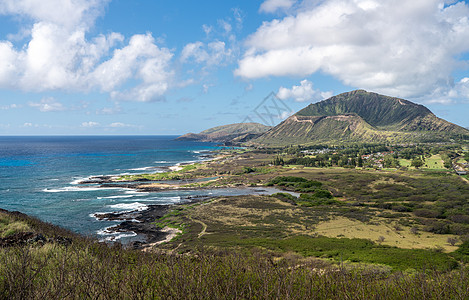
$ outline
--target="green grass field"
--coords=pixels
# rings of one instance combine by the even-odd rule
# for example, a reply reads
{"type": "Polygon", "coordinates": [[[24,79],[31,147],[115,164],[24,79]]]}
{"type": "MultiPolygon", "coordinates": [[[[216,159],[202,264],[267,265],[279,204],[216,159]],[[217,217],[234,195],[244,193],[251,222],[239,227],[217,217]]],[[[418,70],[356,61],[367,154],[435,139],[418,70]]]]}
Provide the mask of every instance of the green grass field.
{"type": "MultiPolygon", "coordinates": [[[[424,164],[420,169],[427,169],[442,170],[446,170],[440,155],[434,155],[429,158],[426,158],[424,164]]],[[[414,169],[415,168],[411,166],[411,160],[405,159],[399,159],[399,162],[401,166],[410,168],[414,169]]]]}
{"type": "Polygon", "coordinates": [[[407,168],[411,167],[411,160],[405,159],[400,159],[398,160],[400,164],[400,165],[404,167],[409,167],[407,168]]]}
{"type": "Polygon", "coordinates": [[[435,169],[445,169],[443,161],[440,155],[434,155],[429,158],[426,158],[424,165],[422,168],[435,169]]]}

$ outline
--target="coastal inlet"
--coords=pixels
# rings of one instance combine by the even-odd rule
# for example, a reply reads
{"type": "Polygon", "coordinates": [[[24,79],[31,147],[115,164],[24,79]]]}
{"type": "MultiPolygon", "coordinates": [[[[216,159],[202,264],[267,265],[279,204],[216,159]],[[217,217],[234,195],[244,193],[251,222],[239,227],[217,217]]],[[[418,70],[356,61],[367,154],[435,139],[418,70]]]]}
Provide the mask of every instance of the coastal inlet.
{"type": "MultiPolygon", "coordinates": [[[[124,244],[128,244],[135,248],[139,248],[145,244],[153,244],[166,240],[167,236],[172,234],[173,232],[163,229],[156,228],[153,223],[157,219],[162,217],[171,209],[180,204],[195,203],[215,197],[226,196],[255,195],[270,195],[281,191],[271,187],[260,187],[202,188],[197,189],[180,187],[181,182],[177,181],[145,181],[145,186],[155,186],[142,188],[142,181],[121,183],[112,181],[113,178],[107,176],[91,177],[81,183],[84,185],[92,184],[104,189],[112,188],[121,189],[126,193],[130,193],[134,196],[140,197],[137,202],[131,202],[132,200],[125,200],[127,195],[117,196],[110,196],[121,201],[128,201],[117,204],[109,205],[109,208],[113,208],[113,211],[103,212],[98,212],[90,215],[99,221],[106,222],[119,222],[119,224],[110,226],[98,231],[98,235],[102,236],[104,241],[118,241],[124,244]]],[[[217,178],[208,178],[184,180],[182,183],[186,185],[197,182],[207,181],[216,179],[217,178]]]]}
{"type": "Polygon", "coordinates": [[[135,189],[115,186],[101,187],[103,178],[116,177],[125,175],[166,172],[171,168],[177,168],[184,164],[203,161],[211,158],[211,151],[221,149],[213,143],[186,141],[175,141],[176,136],[54,136],[50,137],[0,137],[0,207],[10,211],[18,211],[84,235],[95,236],[102,240],[119,240],[132,237],[136,233],[110,233],[105,229],[122,221],[98,220],[93,216],[97,213],[102,213],[144,210],[151,205],[166,205],[187,201],[186,197],[191,195],[186,191],[162,191],[157,193],[136,191],[135,189]],[[79,185],[80,182],[97,180],[79,185]]]}

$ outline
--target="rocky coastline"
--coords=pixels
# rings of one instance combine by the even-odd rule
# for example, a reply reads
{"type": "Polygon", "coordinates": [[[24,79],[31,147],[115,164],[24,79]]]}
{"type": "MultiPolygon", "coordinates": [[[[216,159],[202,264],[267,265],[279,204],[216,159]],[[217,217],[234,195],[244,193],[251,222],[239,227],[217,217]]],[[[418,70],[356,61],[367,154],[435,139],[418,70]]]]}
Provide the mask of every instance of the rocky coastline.
{"type": "MultiPolygon", "coordinates": [[[[214,196],[207,193],[206,195],[191,195],[183,197],[180,203],[175,204],[155,205],[149,205],[144,209],[137,209],[132,211],[97,213],[92,216],[101,221],[115,221],[120,223],[116,225],[106,228],[106,232],[111,234],[118,233],[133,233],[138,234],[136,238],[129,242],[122,242],[118,240],[112,240],[109,242],[118,242],[124,244],[124,246],[135,249],[144,249],[167,240],[175,233],[166,227],[162,228],[155,226],[155,221],[179,206],[204,201],[214,197],[214,196]]],[[[216,180],[220,177],[214,179],[208,178],[198,178],[178,180],[151,180],[143,178],[139,178],[134,180],[122,180],[119,176],[108,175],[106,176],[94,176],[80,182],[77,184],[84,187],[91,185],[103,188],[120,188],[131,189],[137,192],[149,193],[154,192],[162,192],[172,190],[206,190],[207,188],[194,185],[194,183],[207,182],[207,179],[212,180],[216,180]]],[[[253,188],[240,184],[234,185],[212,186],[210,190],[221,188],[253,188]]],[[[166,172],[177,171],[184,165],[188,165],[190,163],[182,163],[175,166],[162,167],[166,172]]],[[[215,153],[206,154],[205,161],[215,159],[215,153]]],[[[266,193],[265,189],[253,189],[252,193],[266,193]]]]}
{"type": "Polygon", "coordinates": [[[184,203],[163,205],[149,205],[147,209],[143,210],[137,210],[121,212],[97,213],[93,215],[97,220],[104,221],[118,221],[122,222],[117,225],[107,228],[107,232],[118,233],[126,233],[133,232],[143,237],[143,240],[133,241],[125,245],[126,246],[135,249],[143,249],[151,245],[165,240],[170,233],[167,229],[155,226],[155,220],[161,218],[167,213],[181,205],[190,204],[206,200],[212,198],[209,196],[189,196],[184,203]]]}

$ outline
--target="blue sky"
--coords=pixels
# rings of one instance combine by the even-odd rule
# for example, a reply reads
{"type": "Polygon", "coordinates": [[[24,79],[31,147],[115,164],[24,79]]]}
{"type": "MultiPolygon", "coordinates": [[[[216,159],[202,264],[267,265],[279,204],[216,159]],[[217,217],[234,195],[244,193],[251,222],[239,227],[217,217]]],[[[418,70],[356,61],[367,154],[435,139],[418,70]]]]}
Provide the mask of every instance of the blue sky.
{"type": "Polygon", "coordinates": [[[99,134],[178,134],[201,131],[210,127],[249,120],[263,122],[254,110],[272,91],[283,104],[283,111],[274,114],[276,123],[307,105],[340,93],[360,88],[425,104],[438,116],[465,127],[469,127],[469,6],[465,1],[421,0],[267,0],[263,1],[245,0],[171,0],[1,0],[0,5],[0,135],[99,134]]]}

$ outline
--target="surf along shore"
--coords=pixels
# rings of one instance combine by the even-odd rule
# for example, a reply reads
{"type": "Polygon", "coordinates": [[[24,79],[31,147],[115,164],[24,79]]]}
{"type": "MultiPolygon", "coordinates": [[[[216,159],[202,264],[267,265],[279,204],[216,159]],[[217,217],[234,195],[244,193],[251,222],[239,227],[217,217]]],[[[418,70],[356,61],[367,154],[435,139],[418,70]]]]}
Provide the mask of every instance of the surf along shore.
{"type": "MultiPolygon", "coordinates": [[[[321,168],[298,165],[277,165],[273,163],[279,154],[271,150],[249,148],[217,151],[210,160],[186,165],[180,165],[178,169],[160,173],[122,176],[103,180],[101,187],[119,186],[137,191],[154,193],[180,190],[184,196],[173,205],[154,205],[145,210],[119,213],[95,215],[104,220],[115,220],[121,223],[109,229],[119,233],[136,233],[144,238],[127,246],[139,249],[151,248],[160,251],[194,252],[199,248],[221,249],[233,247],[249,248],[255,246],[276,250],[301,252],[322,256],[326,250],[336,258],[341,259],[335,243],[351,243],[343,247],[343,251],[356,247],[367,245],[380,251],[411,251],[424,251],[449,254],[457,250],[464,238],[459,232],[435,232],[429,225],[441,221],[423,219],[416,213],[401,209],[409,200],[409,194],[419,193],[418,202],[425,198],[428,208],[438,204],[434,194],[443,193],[462,200],[469,186],[458,177],[447,171],[403,170],[396,169],[378,170],[363,168],[321,168]],[[319,237],[324,240],[325,248],[316,252],[303,248],[306,242],[317,242],[319,237]],[[441,191],[441,183],[454,188],[441,191]],[[169,241],[171,235],[176,237],[169,241]]],[[[289,153],[282,153],[285,160],[289,159],[289,153]]],[[[452,223],[455,229],[460,228],[458,224],[452,223]]]]}
{"type": "Polygon", "coordinates": [[[182,233],[182,229],[171,226],[157,226],[155,221],[163,218],[172,211],[181,207],[207,201],[222,196],[253,195],[270,195],[282,191],[271,187],[266,187],[262,184],[263,178],[257,178],[258,183],[253,183],[254,179],[242,175],[249,175],[250,171],[243,160],[247,159],[240,154],[244,152],[221,150],[204,154],[203,160],[199,162],[181,163],[174,166],[163,167],[163,172],[133,175],[113,176],[95,176],[79,182],[78,186],[85,186],[92,184],[102,188],[110,187],[132,189],[137,192],[148,193],[155,193],[169,191],[199,191],[194,195],[182,196],[180,202],[173,204],[147,205],[145,209],[138,209],[130,211],[99,213],[93,215],[97,220],[116,221],[120,224],[104,229],[109,233],[137,233],[138,239],[125,245],[135,249],[146,249],[169,241],[173,238],[182,233]]]}
{"type": "MultiPolygon", "coordinates": [[[[424,199],[427,206],[439,204],[433,196],[441,191],[441,184],[455,188],[444,190],[445,195],[462,200],[469,191],[469,185],[448,171],[402,170],[378,170],[363,168],[316,168],[299,165],[272,165],[278,154],[270,150],[251,149],[242,150],[218,151],[212,160],[179,166],[176,170],[168,169],[161,173],[117,176],[110,178],[90,178],[89,183],[83,182],[82,186],[97,185],[130,187],[136,191],[149,191],[153,193],[175,191],[185,197],[177,200],[178,204],[145,206],[145,209],[116,213],[102,213],[94,216],[103,220],[114,220],[119,224],[109,229],[121,234],[135,233],[142,236],[142,240],[125,243],[124,239],[118,240],[116,244],[131,248],[177,255],[213,251],[266,251],[278,257],[309,259],[313,257],[339,263],[346,261],[353,263],[379,264],[394,270],[419,269],[429,261],[433,267],[443,270],[455,268],[459,262],[466,259],[464,236],[451,232],[432,232],[427,219],[423,219],[413,212],[400,211],[408,197],[409,193],[419,192],[418,202],[424,199]],[[383,206],[383,199],[388,203],[395,204],[388,207],[383,206]],[[245,191],[236,194],[229,191],[245,191]],[[288,195],[285,191],[297,193],[288,195]]],[[[286,160],[290,157],[288,153],[281,153],[286,160]]]]}

